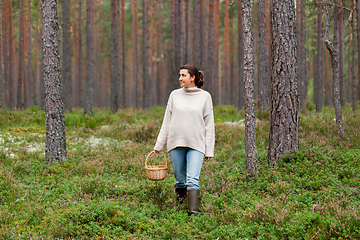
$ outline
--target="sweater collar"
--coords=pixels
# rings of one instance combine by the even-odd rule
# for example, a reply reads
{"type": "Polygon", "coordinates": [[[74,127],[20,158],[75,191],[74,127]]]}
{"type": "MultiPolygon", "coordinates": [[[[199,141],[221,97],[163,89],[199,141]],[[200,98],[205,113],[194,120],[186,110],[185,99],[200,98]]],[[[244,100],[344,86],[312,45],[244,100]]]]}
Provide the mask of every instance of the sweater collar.
{"type": "Polygon", "coordinates": [[[185,88],[186,87],[183,88],[185,92],[190,93],[197,92],[201,90],[201,89],[197,87],[185,88]]]}

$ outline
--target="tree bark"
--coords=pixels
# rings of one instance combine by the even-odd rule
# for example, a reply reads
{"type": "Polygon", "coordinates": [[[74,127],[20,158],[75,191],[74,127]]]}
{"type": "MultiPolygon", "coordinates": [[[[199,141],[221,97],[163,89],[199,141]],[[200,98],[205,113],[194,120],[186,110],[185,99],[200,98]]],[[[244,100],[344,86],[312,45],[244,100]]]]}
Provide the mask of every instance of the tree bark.
{"type": "Polygon", "coordinates": [[[339,7],[337,7],[339,12],[338,19],[339,38],[338,39],[339,59],[339,73],[340,93],[340,98],[341,106],[345,106],[346,102],[346,93],[344,71],[344,39],[343,20],[344,16],[343,15],[342,0],[338,0],[338,3],[339,7]]]}
{"type": "Polygon", "coordinates": [[[331,57],[333,74],[333,95],[334,101],[333,99],[334,104],[336,117],[337,131],[339,137],[341,138],[345,136],[345,133],[343,128],[342,119],[342,113],[340,100],[339,71],[338,54],[339,54],[338,50],[337,50],[332,42],[331,43],[329,39],[330,17],[330,10],[333,4],[333,0],[330,0],[326,9],[326,25],[324,33],[324,39],[325,45],[327,48],[331,57]]]}
{"type": "Polygon", "coordinates": [[[242,109],[244,106],[244,83],[243,79],[244,75],[244,60],[243,37],[242,22],[242,18],[243,12],[242,14],[241,0],[237,2],[238,28],[238,34],[237,55],[237,60],[236,73],[237,77],[236,82],[236,105],[238,109],[242,109]]]}
{"type": "Polygon", "coordinates": [[[71,53],[70,26],[70,15],[69,0],[62,0],[62,73],[64,89],[64,108],[65,112],[72,112],[72,80],[71,57],[71,53]]]}
{"type": "Polygon", "coordinates": [[[219,1],[215,0],[214,9],[214,37],[213,41],[214,47],[214,53],[213,57],[214,61],[213,70],[213,96],[214,94],[213,100],[215,105],[221,104],[221,93],[220,89],[221,87],[219,83],[219,35],[220,15],[220,8],[219,1]]]}
{"type": "Polygon", "coordinates": [[[84,113],[87,114],[91,115],[93,114],[94,94],[94,66],[95,61],[94,56],[95,52],[94,45],[94,23],[93,19],[94,11],[93,5],[94,7],[94,1],[92,0],[87,0],[86,9],[87,10],[86,15],[87,13],[86,20],[86,99],[84,113]]]}
{"type": "Polygon", "coordinates": [[[35,87],[33,75],[32,54],[32,33],[31,12],[31,0],[27,0],[27,32],[28,36],[27,37],[28,41],[27,54],[26,77],[27,81],[27,85],[26,90],[25,88],[27,98],[26,102],[28,107],[32,107],[34,104],[34,97],[35,87]]]}
{"type": "Polygon", "coordinates": [[[201,19],[200,16],[200,0],[193,0],[193,64],[198,67],[200,68],[201,62],[201,32],[200,30],[202,26],[200,24],[201,19]]]}
{"type": "MultiPolygon", "coordinates": [[[[163,63],[162,52],[162,23],[161,4],[161,0],[160,0],[156,2],[158,15],[156,26],[156,37],[157,41],[156,46],[157,44],[156,51],[157,49],[156,55],[157,59],[156,66],[156,76],[157,100],[156,104],[159,105],[163,105],[161,104],[167,100],[163,100],[165,94],[163,94],[162,88],[162,83],[166,83],[166,81],[162,81],[163,71],[162,72],[163,66],[162,68],[163,63]]],[[[187,35],[190,36],[190,32],[187,32],[187,35]]],[[[190,41],[191,37],[188,37],[189,42],[190,41]]],[[[167,89],[165,88],[167,87],[163,88],[163,89],[167,89]]],[[[189,45],[191,46],[190,42],[189,45]]]]}
{"type": "Polygon", "coordinates": [[[245,109],[245,166],[246,178],[248,182],[248,177],[253,177],[257,175],[257,153],[255,139],[256,139],[255,132],[255,121],[254,92],[254,64],[253,55],[254,57],[253,48],[252,26],[251,7],[251,0],[242,0],[243,24],[243,36],[244,42],[243,46],[244,52],[244,87],[245,109]]]}
{"type": "Polygon", "coordinates": [[[298,55],[298,71],[299,71],[298,75],[299,77],[298,82],[300,98],[300,108],[302,109],[305,107],[306,101],[308,97],[307,95],[308,89],[308,84],[306,66],[306,59],[307,57],[305,45],[306,43],[306,25],[305,21],[306,17],[305,8],[305,0],[299,0],[300,14],[299,29],[299,33],[298,40],[299,38],[298,55]]]}
{"type": "MultiPolygon", "coordinates": [[[[185,0],[185,35],[186,33],[185,40],[185,58],[184,56],[185,62],[190,63],[192,62],[192,57],[191,38],[191,15],[190,0],[185,0]]],[[[209,20],[210,22],[210,19],[209,20]]]]}
{"type": "Polygon", "coordinates": [[[138,59],[138,33],[137,31],[138,27],[137,0],[133,0],[132,3],[132,12],[133,16],[132,23],[132,30],[133,28],[132,35],[133,55],[133,80],[132,78],[133,84],[133,88],[131,101],[132,101],[131,105],[136,108],[139,108],[139,80],[139,76],[137,67],[139,66],[138,59]]]}
{"type": "Polygon", "coordinates": [[[329,52],[325,51],[325,77],[324,75],[325,83],[325,106],[330,106],[332,105],[331,88],[330,83],[331,81],[328,76],[331,70],[328,65],[328,53],[329,52]]]}
{"type": "Polygon", "coordinates": [[[205,73],[207,84],[207,89],[210,93],[214,91],[213,86],[214,77],[213,79],[214,57],[214,4],[215,6],[214,0],[210,0],[209,3],[209,8],[208,29],[207,48],[208,54],[207,64],[205,69],[205,73]]]}
{"type": "Polygon", "coordinates": [[[148,1],[146,0],[142,0],[143,6],[143,34],[142,38],[143,42],[142,41],[143,51],[143,98],[142,107],[145,109],[149,109],[151,105],[152,95],[151,87],[150,82],[150,75],[149,48],[149,34],[148,13],[148,1]]]}
{"type": "Polygon", "coordinates": [[[264,0],[258,0],[257,3],[258,16],[259,34],[259,74],[260,96],[260,107],[263,111],[268,108],[270,103],[270,95],[269,86],[270,80],[268,68],[269,63],[268,58],[268,51],[266,41],[266,35],[267,35],[265,19],[265,4],[264,0]]]}
{"type": "Polygon", "coordinates": [[[223,88],[224,90],[222,96],[222,101],[221,99],[222,104],[230,104],[229,98],[230,96],[230,75],[229,54],[229,11],[228,7],[230,1],[226,0],[224,2],[225,7],[224,10],[224,47],[223,54],[224,66],[223,64],[224,74],[223,88]]]}
{"type": "Polygon", "coordinates": [[[271,7],[272,29],[272,77],[271,94],[272,98],[271,105],[269,145],[267,160],[270,166],[275,166],[280,159],[282,155],[298,150],[299,110],[297,67],[296,61],[297,55],[297,46],[295,28],[295,2],[290,0],[282,1],[271,0],[271,7]]]}
{"type": "Polygon", "coordinates": [[[2,12],[3,6],[3,2],[4,1],[0,0],[0,108],[5,108],[7,104],[6,103],[6,97],[5,97],[7,92],[6,91],[5,84],[4,65],[4,59],[3,36],[3,26],[2,28],[3,20],[3,16],[2,12]]]}
{"type": "Polygon", "coordinates": [[[17,98],[16,107],[19,109],[23,108],[25,103],[24,102],[24,81],[24,30],[24,0],[20,0],[19,5],[20,3],[20,19],[19,24],[20,22],[19,31],[19,46],[18,51],[19,55],[18,62],[19,60],[18,71],[17,94],[17,98]]]}
{"type": "Polygon", "coordinates": [[[324,97],[324,93],[323,88],[324,90],[323,75],[323,43],[321,35],[322,31],[322,12],[320,4],[318,2],[317,11],[318,9],[317,22],[317,29],[316,44],[316,48],[317,52],[315,56],[315,60],[314,77],[314,102],[316,106],[316,111],[318,112],[322,112],[323,101],[324,97]]]}
{"type": "Polygon", "coordinates": [[[78,36],[78,41],[77,46],[78,44],[77,60],[77,64],[76,62],[77,68],[76,81],[78,81],[77,84],[77,101],[79,105],[79,107],[83,107],[85,106],[84,101],[85,97],[84,96],[84,91],[85,85],[83,79],[83,73],[82,52],[82,0],[78,0],[78,22],[77,26],[78,36]]]}
{"type": "Polygon", "coordinates": [[[125,28],[125,0],[121,0],[121,13],[122,29],[121,33],[122,37],[121,38],[122,58],[121,65],[122,63],[121,72],[121,86],[122,84],[121,91],[121,108],[124,109],[127,107],[126,96],[126,47],[125,28]]]}
{"type": "Polygon", "coordinates": [[[119,29],[117,20],[117,16],[119,13],[119,5],[118,0],[111,0],[111,51],[110,55],[111,69],[110,78],[111,76],[110,85],[111,83],[110,92],[110,109],[112,113],[113,113],[117,112],[118,108],[118,89],[119,77],[118,72],[119,72],[118,68],[121,66],[118,66],[119,51],[118,42],[119,35],[118,30],[119,29]]]}
{"type": "Polygon", "coordinates": [[[61,69],[60,62],[60,52],[59,47],[60,43],[58,34],[59,30],[58,7],[56,0],[43,0],[42,3],[43,49],[44,76],[45,88],[45,112],[46,134],[46,140],[45,159],[48,165],[59,163],[66,161],[67,155],[65,129],[65,122],[62,98],[61,69]]]}
{"type": "MultiPolygon", "coordinates": [[[[358,58],[357,56],[358,62],[358,72],[360,69],[360,36],[360,0],[357,0],[356,2],[357,26],[357,38],[358,54],[358,58]]],[[[358,74],[358,79],[357,96],[357,100],[360,100],[360,74],[358,74]]]]}
{"type": "MultiPolygon", "coordinates": [[[[356,62],[355,53],[356,47],[354,29],[354,14],[352,15],[351,24],[351,43],[350,45],[352,50],[351,52],[351,56],[352,62],[348,64],[351,64],[352,78],[351,83],[349,87],[351,90],[351,99],[353,112],[356,112],[357,110],[356,91],[356,62]]],[[[351,1],[351,9],[353,6],[353,1],[351,1]]]]}

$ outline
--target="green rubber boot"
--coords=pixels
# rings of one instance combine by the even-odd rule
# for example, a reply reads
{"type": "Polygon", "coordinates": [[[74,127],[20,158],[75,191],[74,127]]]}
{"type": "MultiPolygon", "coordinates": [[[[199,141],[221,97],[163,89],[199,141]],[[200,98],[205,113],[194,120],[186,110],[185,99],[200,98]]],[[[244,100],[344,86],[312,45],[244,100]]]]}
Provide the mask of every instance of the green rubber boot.
{"type": "Polygon", "coordinates": [[[175,188],[176,195],[177,197],[177,201],[181,204],[183,204],[185,200],[186,196],[186,188],[175,188]]]}
{"type": "Polygon", "coordinates": [[[188,200],[189,212],[189,216],[191,215],[195,215],[200,212],[198,208],[200,204],[199,190],[189,190],[187,191],[188,195],[188,200]]]}

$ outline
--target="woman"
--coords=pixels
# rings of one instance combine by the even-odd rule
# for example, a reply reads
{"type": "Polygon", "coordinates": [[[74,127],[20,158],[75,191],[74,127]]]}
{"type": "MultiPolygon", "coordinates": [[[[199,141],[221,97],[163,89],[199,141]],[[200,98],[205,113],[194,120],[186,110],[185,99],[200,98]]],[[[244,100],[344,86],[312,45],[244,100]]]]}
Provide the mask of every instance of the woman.
{"type": "Polygon", "coordinates": [[[163,149],[166,142],[174,171],[175,177],[175,186],[178,200],[182,203],[186,196],[186,191],[188,195],[189,215],[195,214],[199,211],[198,207],[200,203],[199,194],[199,178],[203,160],[208,161],[214,154],[214,148],[215,138],[213,108],[212,99],[210,94],[202,89],[204,81],[204,76],[203,72],[198,70],[195,65],[187,64],[180,68],[179,79],[182,88],[172,91],[169,97],[163,123],[154,148],[155,152],[160,153],[163,149]]]}

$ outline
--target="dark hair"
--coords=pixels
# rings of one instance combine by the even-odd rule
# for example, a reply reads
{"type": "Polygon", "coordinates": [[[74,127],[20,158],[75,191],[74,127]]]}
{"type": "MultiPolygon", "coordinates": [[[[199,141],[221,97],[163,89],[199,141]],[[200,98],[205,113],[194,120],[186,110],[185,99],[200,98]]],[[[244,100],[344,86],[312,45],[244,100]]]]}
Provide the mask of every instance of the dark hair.
{"type": "Polygon", "coordinates": [[[191,64],[185,64],[179,69],[184,69],[188,70],[189,73],[191,77],[194,76],[195,76],[195,84],[198,88],[202,88],[204,83],[204,75],[202,71],[199,71],[197,67],[191,64]]]}

